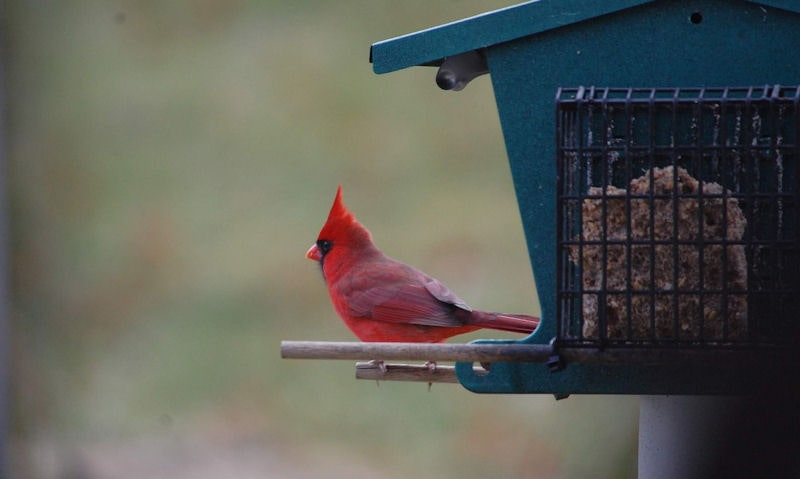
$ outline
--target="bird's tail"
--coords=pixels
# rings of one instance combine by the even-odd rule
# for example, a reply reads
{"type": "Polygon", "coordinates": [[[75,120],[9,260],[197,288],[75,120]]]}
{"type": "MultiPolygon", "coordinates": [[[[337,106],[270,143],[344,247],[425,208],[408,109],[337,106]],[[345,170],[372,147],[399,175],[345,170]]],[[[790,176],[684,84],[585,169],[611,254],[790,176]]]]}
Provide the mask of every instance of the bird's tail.
{"type": "Polygon", "coordinates": [[[534,331],[539,324],[540,318],[527,315],[517,314],[496,313],[479,311],[472,311],[468,320],[468,324],[490,329],[529,334],[534,331]]]}

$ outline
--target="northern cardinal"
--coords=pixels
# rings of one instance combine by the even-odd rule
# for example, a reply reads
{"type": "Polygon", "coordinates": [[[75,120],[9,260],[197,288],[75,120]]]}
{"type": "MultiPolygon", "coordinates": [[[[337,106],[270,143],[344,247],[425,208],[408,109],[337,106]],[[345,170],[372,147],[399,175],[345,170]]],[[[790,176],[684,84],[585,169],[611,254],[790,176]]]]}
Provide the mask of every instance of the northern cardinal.
{"type": "Polygon", "coordinates": [[[529,334],[539,325],[539,318],[525,315],[495,313],[472,310],[466,303],[437,280],[413,267],[387,257],[374,244],[370,233],[345,206],[342,199],[342,189],[339,185],[332,208],[317,240],[306,253],[306,257],[320,263],[334,308],[347,326],[361,341],[376,342],[416,342],[437,343],[453,336],[485,328],[529,334]]]}

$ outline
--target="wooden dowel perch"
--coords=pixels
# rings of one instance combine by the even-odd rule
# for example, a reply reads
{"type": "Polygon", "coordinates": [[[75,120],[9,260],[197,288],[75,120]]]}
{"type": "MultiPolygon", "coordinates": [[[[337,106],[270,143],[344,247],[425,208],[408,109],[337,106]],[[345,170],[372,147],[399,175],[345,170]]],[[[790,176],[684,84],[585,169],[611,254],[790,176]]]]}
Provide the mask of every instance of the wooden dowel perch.
{"type": "MultiPolygon", "coordinates": [[[[396,360],[448,361],[482,363],[505,362],[523,362],[546,363],[554,352],[549,345],[512,343],[460,344],[440,344],[371,342],[281,341],[281,358],[290,359],[396,360]]],[[[739,363],[762,363],[769,364],[775,361],[797,361],[791,350],[780,350],[710,347],[704,349],[680,348],[610,348],[602,350],[595,348],[571,348],[563,347],[558,349],[558,354],[565,363],[592,364],[634,363],[641,365],[674,364],[683,363],[688,364],[710,361],[728,365],[739,363]]]]}
{"type": "Polygon", "coordinates": [[[360,342],[286,341],[281,341],[281,357],[287,359],[304,359],[397,360],[450,361],[477,362],[545,362],[549,357],[551,349],[548,345],[506,344],[447,344],[360,342]]]}

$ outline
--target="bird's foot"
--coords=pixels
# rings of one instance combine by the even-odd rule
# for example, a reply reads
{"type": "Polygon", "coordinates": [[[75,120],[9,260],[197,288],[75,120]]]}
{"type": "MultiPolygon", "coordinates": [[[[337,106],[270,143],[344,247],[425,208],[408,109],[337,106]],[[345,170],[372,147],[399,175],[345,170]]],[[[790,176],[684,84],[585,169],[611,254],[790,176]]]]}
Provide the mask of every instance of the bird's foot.
{"type": "MultiPolygon", "coordinates": [[[[373,367],[377,367],[381,372],[382,375],[386,373],[387,371],[387,367],[384,361],[382,360],[377,360],[373,359],[368,362],[368,364],[372,365],[373,367]]],[[[380,380],[376,378],[376,384],[379,388],[380,384],[380,380]]]]}
{"type": "MultiPolygon", "coordinates": [[[[431,373],[435,372],[437,368],[437,364],[436,361],[434,361],[428,360],[430,361],[426,361],[425,365],[431,373]]],[[[432,386],[432,382],[428,382],[428,391],[430,391],[432,386]]]]}
{"type": "Polygon", "coordinates": [[[382,360],[377,360],[373,359],[368,362],[371,366],[376,367],[380,370],[383,375],[387,372],[387,366],[386,366],[384,361],[382,360]]]}

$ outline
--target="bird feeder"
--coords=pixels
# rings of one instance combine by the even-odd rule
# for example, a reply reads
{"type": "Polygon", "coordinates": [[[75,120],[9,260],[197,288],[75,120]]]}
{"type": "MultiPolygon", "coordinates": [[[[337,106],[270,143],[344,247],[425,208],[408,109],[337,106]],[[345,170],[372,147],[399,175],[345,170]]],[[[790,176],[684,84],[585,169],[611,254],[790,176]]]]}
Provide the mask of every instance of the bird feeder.
{"type": "Polygon", "coordinates": [[[370,56],[376,74],[417,66],[437,66],[436,82],[442,89],[461,90],[478,75],[490,74],[542,312],[541,326],[530,336],[520,341],[479,340],[474,345],[510,350],[507,360],[492,364],[488,372],[473,367],[480,359],[461,359],[454,368],[459,382],[473,392],[498,393],[735,394],[797,379],[800,296],[800,86],[800,6],[788,0],[743,1],[703,0],[690,2],[537,0],[374,44],[370,56]]]}

